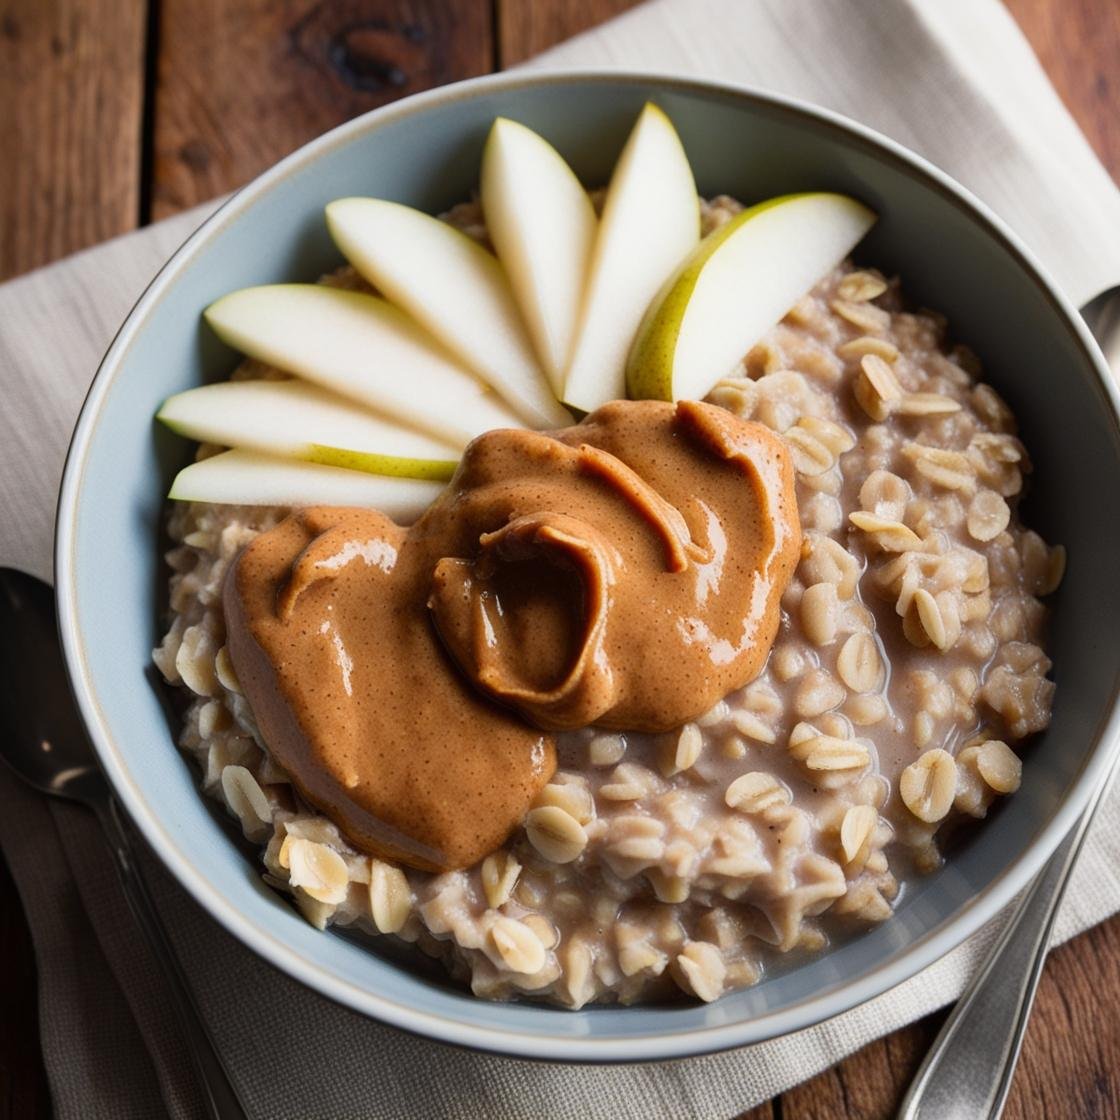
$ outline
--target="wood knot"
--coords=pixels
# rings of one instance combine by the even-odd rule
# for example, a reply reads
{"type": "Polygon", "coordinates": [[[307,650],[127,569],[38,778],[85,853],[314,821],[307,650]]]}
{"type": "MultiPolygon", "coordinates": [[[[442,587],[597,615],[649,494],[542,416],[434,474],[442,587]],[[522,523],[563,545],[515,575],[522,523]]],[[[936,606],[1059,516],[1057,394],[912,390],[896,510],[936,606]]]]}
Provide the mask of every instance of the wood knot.
{"type": "Polygon", "coordinates": [[[376,92],[404,87],[409,83],[410,73],[417,64],[423,65],[423,47],[426,37],[422,29],[414,25],[389,26],[376,21],[366,21],[342,26],[328,38],[327,57],[332,68],[349,87],[365,92],[376,92]]]}

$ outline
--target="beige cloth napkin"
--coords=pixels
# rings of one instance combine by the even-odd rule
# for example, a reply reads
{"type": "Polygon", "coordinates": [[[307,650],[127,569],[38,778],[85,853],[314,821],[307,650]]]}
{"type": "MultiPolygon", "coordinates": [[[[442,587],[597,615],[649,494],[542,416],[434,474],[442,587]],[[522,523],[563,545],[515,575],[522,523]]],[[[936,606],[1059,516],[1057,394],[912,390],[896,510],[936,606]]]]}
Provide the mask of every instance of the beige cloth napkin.
{"type": "MultiPolygon", "coordinates": [[[[996,0],[656,0],[533,61],[536,67],[617,66],[727,79],[793,94],[859,118],[927,155],[978,193],[1025,237],[1077,302],[1120,281],[1120,197],[1058,100],[1017,28],[996,0]]],[[[659,1116],[730,1117],[825,1068],[871,1040],[944,1004],[960,991],[996,930],[994,925],[908,983],[843,1016],[794,1036],[727,1054],[670,1064],[616,1068],[543,1065],[477,1055],[420,1040],[343,1010],[275,972],[225,933],[149,858],[147,867],[157,899],[210,1024],[255,1117],[566,1117],[618,1119],[659,1116]]],[[[0,770],[0,839],[32,926],[39,969],[42,1042],[57,1112],[62,1118],[200,1116],[201,1108],[182,1055],[160,975],[136,934],[91,819],[77,808],[45,803],[0,770]]],[[[99,356],[145,282],[204,214],[204,207],[0,287],[0,560],[48,577],[54,496],[68,434],[99,356]]],[[[1056,936],[1065,940],[1120,908],[1120,795],[1102,809],[1059,919],[1056,936]]]]}

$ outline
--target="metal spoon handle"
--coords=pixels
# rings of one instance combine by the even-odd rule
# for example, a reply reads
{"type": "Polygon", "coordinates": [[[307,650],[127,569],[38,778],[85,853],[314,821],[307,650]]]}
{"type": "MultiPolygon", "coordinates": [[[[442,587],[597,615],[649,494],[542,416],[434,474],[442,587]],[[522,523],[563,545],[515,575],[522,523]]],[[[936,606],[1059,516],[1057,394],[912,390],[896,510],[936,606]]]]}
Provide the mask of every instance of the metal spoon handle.
{"type": "Polygon", "coordinates": [[[993,947],[982,970],[952,1012],[926,1056],[901,1105],[898,1120],[980,1120],[998,1117],[1003,1110],[1046,956],[1054,920],[1072,868],[1081,847],[1088,821],[1087,814],[1066,838],[1027,891],[993,947]]]}
{"type": "Polygon", "coordinates": [[[168,982],[175,1014],[190,1057],[205,1096],[209,1114],[217,1120],[243,1120],[248,1114],[237,1093],[202,1018],[181,967],[147,889],[137,858],[134,844],[116,801],[106,791],[106,795],[93,801],[92,805],[103,828],[132,914],[143,931],[168,982]]]}

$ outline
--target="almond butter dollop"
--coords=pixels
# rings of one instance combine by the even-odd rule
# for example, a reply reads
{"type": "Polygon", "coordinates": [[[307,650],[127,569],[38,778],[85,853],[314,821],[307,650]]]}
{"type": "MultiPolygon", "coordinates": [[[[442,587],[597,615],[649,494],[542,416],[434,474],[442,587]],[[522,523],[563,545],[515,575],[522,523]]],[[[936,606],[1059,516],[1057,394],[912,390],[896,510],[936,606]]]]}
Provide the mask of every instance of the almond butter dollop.
{"type": "Polygon", "coordinates": [[[761,671],[778,628],[780,598],[797,561],[801,541],[792,466],[782,441],[767,429],[705,403],[617,402],[603,407],[572,428],[552,433],[501,429],[472,442],[446,491],[408,531],[374,511],[323,507],[300,510],[247,546],[226,579],[224,603],[231,658],[266,745],[306,799],[332,818],[355,844],[378,855],[429,871],[468,866],[505,842],[555,768],[554,730],[596,725],[635,731],[665,731],[695,717],[761,671]]]}

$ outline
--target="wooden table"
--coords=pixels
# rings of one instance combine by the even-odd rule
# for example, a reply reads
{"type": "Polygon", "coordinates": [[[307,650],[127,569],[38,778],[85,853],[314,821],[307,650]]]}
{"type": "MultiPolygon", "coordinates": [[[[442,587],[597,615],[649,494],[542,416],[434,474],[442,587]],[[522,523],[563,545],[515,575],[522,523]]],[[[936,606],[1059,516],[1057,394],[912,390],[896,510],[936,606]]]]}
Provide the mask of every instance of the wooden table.
{"type": "MultiPolygon", "coordinates": [[[[0,280],[213,197],[249,179],[295,147],[347,118],[418,90],[506,67],[635,4],[634,0],[164,0],[0,0],[0,280]]],[[[1007,1112],[1013,1118],[1120,1116],[1120,923],[1118,916],[1055,952],[1047,967],[1007,1112]]],[[[1116,0],[1008,0],[1056,86],[1113,175],[1120,178],[1120,2],[1116,0]]],[[[50,1103],[38,1047],[34,960],[28,933],[7,870],[0,863],[0,1118],[49,1117],[50,1103]]],[[[750,1120],[888,1116],[943,1018],[939,1013],[871,1045],[833,1069],[746,1114],[750,1120]]]]}

